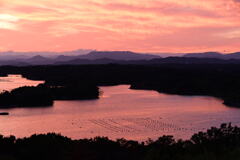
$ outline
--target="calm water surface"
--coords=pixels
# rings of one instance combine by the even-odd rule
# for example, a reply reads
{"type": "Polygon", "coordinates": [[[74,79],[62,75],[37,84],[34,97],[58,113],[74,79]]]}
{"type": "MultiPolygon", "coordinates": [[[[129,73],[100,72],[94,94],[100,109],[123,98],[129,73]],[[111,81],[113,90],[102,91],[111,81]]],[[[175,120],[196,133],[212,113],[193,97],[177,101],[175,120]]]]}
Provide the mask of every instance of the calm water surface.
{"type": "Polygon", "coordinates": [[[44,81],[35,81],[29,80],[25,78],[24,78],[20,75],[9,75],[6,77],[0,77],[0,91],[8,90],[8,91],[13,89],[16,88],[27,85],[28,86],[36,86],[41,83],[44,83],[44,81]]]}
{"type": "MultiPolygon", "coordinates": [[[[36,133],[40,133],[55,132],[75,139],[82,138],[88,138],[98,136],[107,136],[113,139],[125,137],[123,138],[138,140],[142,141],[148,138],[154,139],[165,134],[171,134],[178,138],[189,138],[194,132],[203,131],[212,126],[218,126],[224,122],[231,122],[240,126],[240,109],[226,107],[221,101],[215,98],[198,96],[180,96],[161,94],[154,91],[130,90],[128,85],[119,85],[121,86],[101,87],[103,94],[100,99],[96,100],[76,101],[55,101],[54,106],[47,108],[26,108],[4,109],[0,109],[0,112],[9,112],[10,116],[0,116],[0,133],[4,135],[14,135],[18,137],[24,137],[36,133]]],[[[31,81],[14,76],[6,79],[10,81],[0,81],[0,89],[9,89],[18,85],[35,85],[42,82],[31,81]]]]}

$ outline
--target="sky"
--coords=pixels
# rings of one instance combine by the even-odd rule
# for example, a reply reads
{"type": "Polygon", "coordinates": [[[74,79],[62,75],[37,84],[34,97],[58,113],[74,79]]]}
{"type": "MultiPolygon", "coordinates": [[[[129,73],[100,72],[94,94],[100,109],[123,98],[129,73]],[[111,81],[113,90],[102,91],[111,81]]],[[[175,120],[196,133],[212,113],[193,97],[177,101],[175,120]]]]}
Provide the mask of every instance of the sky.
{"type": "Polygon", "coordinates": [[[0,0],[0,51],[12,50],[17,51],[64,51],[80,49],[115,50],[128,50],[142,52],[197,52],[208,51],[231,52],[240,51],[240,0],[136,0],[52,0],[0,0]]]}

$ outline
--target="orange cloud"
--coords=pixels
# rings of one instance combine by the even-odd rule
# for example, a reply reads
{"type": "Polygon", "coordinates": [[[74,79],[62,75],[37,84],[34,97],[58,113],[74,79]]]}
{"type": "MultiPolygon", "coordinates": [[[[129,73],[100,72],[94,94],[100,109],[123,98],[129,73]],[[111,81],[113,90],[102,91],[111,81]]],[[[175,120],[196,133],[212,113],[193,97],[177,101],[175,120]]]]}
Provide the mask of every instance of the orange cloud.
{"type": "Polygon", "coordinates": [[[239,0],[160,0],[143,0],[139,1],[121,0],[84,0],[26,0],[22,1],[16,0],[0,0],[0,48],[7,50],[54,50],[58,51],[82,48],[87,48],[103,50],[126,50],[159,52],[164,51],[179,52],[205,50],[203,51],[213,50],[220,51],[225,50],[238,51],[240,36],[240,19],[239,0]]]}

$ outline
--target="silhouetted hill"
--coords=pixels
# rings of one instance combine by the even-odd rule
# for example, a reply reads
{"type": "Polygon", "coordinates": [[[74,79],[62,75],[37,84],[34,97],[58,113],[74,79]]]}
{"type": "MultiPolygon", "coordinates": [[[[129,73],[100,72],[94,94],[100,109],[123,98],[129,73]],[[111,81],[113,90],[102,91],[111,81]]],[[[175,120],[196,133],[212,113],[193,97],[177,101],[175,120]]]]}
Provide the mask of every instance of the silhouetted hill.
{"type": "Polygon", "coordinates": [[[76,65],[95,64],[124,64],[147,65],[174,64],[240,64],[240,60],[236,59],[230,59],[224,60],[226,59],[208,58],[203,58],[185,57],[169,57],[165,58],[159,58],[148,60],[116,60],[105,58],[93,60],[83,59],[74,59],[74,60],[58,62],[54,63],[56,65],[76,65]]]}
{"type": "Polygon", "coordinates": [[[204,58],[187,57],[166,57],[168,58],[156,59],[155,59],[148,61],[148,64],[165,64],[163,63],[170,64],[201,64],[240,64],[240,60],[234,59],[224,60],[226,59],[210,58],[204,58]]]}
{"type": "Polygon", "coordinates": [[[221,59],[225,56],[223,54],[216,52],[206,52],[202,53],[190,53],[183,56],[184,57],[199,58],[217,58],[221,59]]]}
{"type": "Polygon", "coordinates": [[[240,59],[240,52],[237,52],[233,53],[225,55],[223,55],[229,59],[240,59]]]}
{"type": "Polygon", "coordinates": [[[86,55],[78,56],[78,58],[80,58],[92,60],[101,59],[106,58],[114,60],[147,60],[157,58],[161,58],[160,56],[148,54],[144,54],[136,53],[128,51],[94,51],[86,55]]]}
{"type": "MultiPolygon", "coordinates": [[[[156,58],[162,58],[159,56],[148,54],[144,54],[136,53],[128,51],[94,51],[90,53],[85,55],[71,56],[61,55],[56,58],[51,60],[50,62],[54,62],[51,64],[98,64],[121,63],[127,63],[122,61],[144,60],[148,60],[156,58]]],[[[48,60],[42,60],[44,61],[39,61],[41,62],[50,61],[48,60]]]]}
{"type": "Polygon", "coordinates": [[[55,61],[56,62],[61,62],[73,60],[78,58],[75,56],[71,56],[61,55],[54,59],[55,61]]]}
{"type": "Polygon", "coordinates": [[[85,59],[75,59],[68,61],[59,61],[53,64],[58,65],[78,65],[93,64],[124,64],[124,62],[127,63],[127,61],[120,61],[107,58],[104,58],[100,59],[93,60],[85,59]]]}
{"type": "Polygon", "coordinates": [[[201,58],[210,58],[225,59],[240,59],[240,52],[231,53],[227,54],[223,54],[216,52],[206,52],[204,53],[192,53],[186,54],[182,57],[201,58]]]}
{"type": "Polygon", "coordinates": [[[38,55],[33,57],[32,57],[28,59],[24,60],[23,61],[30,64],[36,65],[41,64],[39,65],[46,64],[52,64],[54,61],[52,59],[48,58],[38,55]]]}
{"type": "Polygon", "coordinates": [[[78,65],[99,64],[128,64],[149,65],[153,65],[168,64],[166,63],[173,64],[240,64],[240,59],[226,59],[212,58],[208,58],[182,57],[176,57],[158,58],[147,60],[117,60],[108,58],[90,59],[86,59],[76,58],[76,59],[70,56],[62,56],[59,58],[63,58],[66,60],[59,60],[59,61],[52,59],[47,58],[40,56],[36,56],[34,57],[26,60],[22,60],[16,61],[18,60],[12,61],[0,61],[0,65],[4,66],[5,65],[19,66],[38,65],[78,65]],[[72,60],[67,60],[67,59],[71,59],[72,60]]]}
{"type": "Polygon", "coordinates": [[[169,57],[163,58],[159,56],[155,55],[148,54],[136,53],[128,51],[93,51],[88,54],[73,56],[62,55],[55,57],[48,58],[50,57],[45,57],[41,55],[37,55],[30,58],[25,57],[21,59],[9,60],[0,59],[0,66],[7,65],[19,66],[36,65],[74,65],[97,64],[142,64],[147,65],[168,63],[185,64],[200,64],[204,63],[223,64],[231,63],[236,64],[240,64],[240,52],[233,53],[227,54],[223,54],[216,52],[194,53],[186,54],[182,57],[169,57]]]}
{"type": "Polygon", "coordinates": [[[59,55],[63,55],[74,56],[87,54],[95,50],[83,49],[77,49],[79,50],[68,51],[58,52],[42,51],[32,51],[28,52],[20,51],[6,51],[0,52],[0,60],[9,60],[24,59],[31,58],[29,57],[40,55],[46,57],[55,57],[59,55]]]}
{"type": "Polygon", "coordinates": [[[0,66],[11,66],[9,65],[14,66],[27,66],[31,64],[24,62],[16,60],[12,60],[10,61],[0,61],[0,66]]]}

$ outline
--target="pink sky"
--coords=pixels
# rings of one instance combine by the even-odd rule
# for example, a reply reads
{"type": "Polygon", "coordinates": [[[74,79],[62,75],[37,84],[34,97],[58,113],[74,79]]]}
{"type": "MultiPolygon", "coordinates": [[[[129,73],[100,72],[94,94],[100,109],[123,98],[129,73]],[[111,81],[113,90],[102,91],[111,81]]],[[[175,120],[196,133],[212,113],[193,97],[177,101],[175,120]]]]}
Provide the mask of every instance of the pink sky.
{"type": "Polygon", "coordinates": [[[12,50],[17,51],[62,51],[79,49],[116,50],[129,50],[141,52],[187,52],[210,51],[231,52],[240,51],[240,0],[139,0],[135,1],[131,0],[0,0],[0,51],[12,50]]]}

